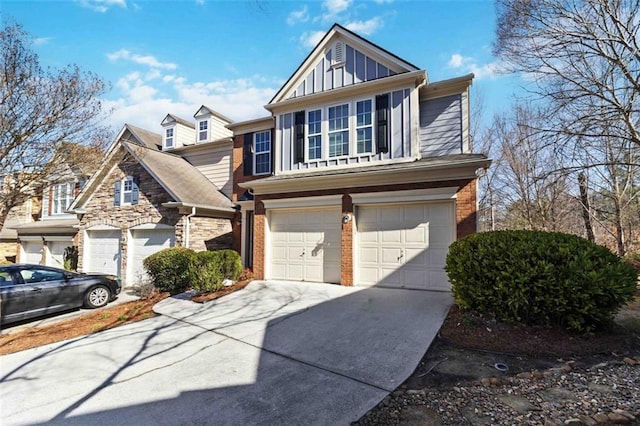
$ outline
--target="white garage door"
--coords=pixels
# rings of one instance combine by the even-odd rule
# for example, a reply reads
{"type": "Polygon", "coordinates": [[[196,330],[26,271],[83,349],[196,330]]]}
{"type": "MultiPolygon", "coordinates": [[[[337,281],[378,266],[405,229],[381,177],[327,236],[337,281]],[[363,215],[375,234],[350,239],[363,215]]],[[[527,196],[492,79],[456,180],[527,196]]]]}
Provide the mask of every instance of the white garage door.
{"type": "Polygon", "coordinates": [[[48,241],[47,245],[49,252],[49,256],[47,261],[47,265],[60,268],[64,268],[64,252],[66,248],[73,245],[73,243],[70,239],[69,241],[48,241]]]}
{"type": "Polygon", "coordinates": [[[40,264],[42,259],[42,250],[43,246],[41,241],[22,241],[21,244],[24,255],[21,258],[21,263],[34,264],[40,264]]]}
{"type": "Polygon", "coordinates": [[[358,259],[358,285],[380,285],[393,287],[435,290],[449,290],[450,288],[444,267],[449,244],[455,239],[454,203],[427,203],[383,206],[357,207],[358,259]]]}
{"type": "Polygon", "coordinates": [[[155,253],[161,249],[174,246],[175,242],[175,234],[173,229],[141,229],[137,230],[132,230],[132,240],[130,258],[131,274],[127,280],[127,285],[132,285],[138,283],[145,275],[145,270],[143,266],[143,260],[148,256],[155,253]]]}
{"type": "Polygon", "coordinates": [[[82,268],[84,272],[96,272],[116,275],[120,277],[120,241],[121,231],[119,230],[101,230],[87,231],[87,237],[85,243],[86,247],[82,268]]]}
{"type": "Polygon", "coordinates": [[[270,215],[271,265],[270,279],[296,280],[317,282],[340,283],[341,273],[341,224],[340,220],[341,214],[339,208],[316,208],[312,210],[272,210],[270,215]]]}

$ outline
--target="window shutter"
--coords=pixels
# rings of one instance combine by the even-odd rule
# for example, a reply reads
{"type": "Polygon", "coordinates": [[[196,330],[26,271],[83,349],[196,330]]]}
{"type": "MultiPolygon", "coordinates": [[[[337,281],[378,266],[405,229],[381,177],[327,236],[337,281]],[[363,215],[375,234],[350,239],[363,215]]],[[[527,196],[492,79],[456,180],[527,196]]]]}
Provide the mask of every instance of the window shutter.
{"type": "Polygon", "coordinates": [[[295,132],[294,159],[296,163],[304,162],[305,154],[304,155],[305,137],[304,131],[305,119],[305,111],[299,111],[295,113],[295,132]]]}
{"type": "Polygon", "coordinates": [[[245,176],[253,175],[253,133],[248,133],[244,135],[243,154],[243,171],[245,176]]]}
{"type": "Polygon", "coordinates": [[[121,183],[120,181],[116,181],[115,183],[114,194],[114,205],[116,206],[120,206],[121,194],[121,183]]]}
{"type": "Polygon", "coordinates": [[[271,173],[273,176],[275,169],[275,129],[271,129],[270,139],[271,143],[270,144],[270,148],[271,168],[271,173]]]}
{"type": "Polygon", "coordinates": [[[131,204],[133,205],[138,204],[139,196],[139,178],[140,177],[137,176],[133,177],[132,188],[131,204]]]}
{"type": "Polygon", "coordinates": [[[42,217],[46,217],[50,215],[50,192],[53,188],[50,186],[46,186],[43,192],[42,209],[42,217]]]}
{"type": "Polygon", "coordinates": [[[389,94],[376,96],[376,142],[377,152],[385,153],[389,152],[389,128],[388,124],[389,108],[389,94]]]}

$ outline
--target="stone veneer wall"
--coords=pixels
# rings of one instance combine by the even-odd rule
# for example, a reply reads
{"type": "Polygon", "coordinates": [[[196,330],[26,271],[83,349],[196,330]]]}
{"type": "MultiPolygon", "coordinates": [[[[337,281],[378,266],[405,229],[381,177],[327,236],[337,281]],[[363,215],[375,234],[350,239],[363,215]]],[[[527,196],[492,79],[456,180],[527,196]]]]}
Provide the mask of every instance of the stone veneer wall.
{"type": "Polygon", "coordinates": [[[189,239],[189,247],[196,251],[214,250],[231,248],[232,243],[231,238],[232,227],[230,219],[219,218],[197,217],[190,218],[189,239]]]}
{"type": "Polygon", "coordinates": [[[79,250],[79,269],[82,270],[84,263],[84,255],[83,251],[85,231],[90,228],[97,225],[108,225],[121,229],[121,271],[123,282],[126,282],[128,233],[127,229],[144,224],[162,224],[176,227],[176,245],[182,245],[183,225],[181,219],[182,215],[175,209],[168,209],[161,205],[174,200],[162,187],[141,165],[128,156],[125,160],[117,164],[94,193],[85,207],[86,213],[81,216],[78,236],[79,250]],[[139,202],[135,205],[114,206],[114,182],[123,180],[127,176],[137,176],[139,180],[139,202]]]}

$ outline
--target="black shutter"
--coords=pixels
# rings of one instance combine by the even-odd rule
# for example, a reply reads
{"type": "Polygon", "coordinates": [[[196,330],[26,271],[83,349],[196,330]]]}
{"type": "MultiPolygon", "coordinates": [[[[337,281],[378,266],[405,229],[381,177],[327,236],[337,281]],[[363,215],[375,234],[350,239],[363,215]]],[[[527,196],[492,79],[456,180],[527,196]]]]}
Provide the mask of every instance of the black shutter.
{"type": "Polygon", "coordinates": [[[121,183],[120,181],[116,181],[114,187],[114,205],[116,206],[120,206],[121,194],[121,183]]]}
{"type": "Polygon", "coordinates": [[[270,149],[271,169],[271,173],[273,176],[275,169],[275,129],[270,130],[270,149]]]}
{"type": "Polygon", "coordinates": [[[299,111],[295,113],[295,137],[294,154],[294,158],[296,163],[304,162],[305,155],[304,151],[305,141],[304,127],[305,123],[305,111],[299,111]]]}
{"type": "Polygon", "coordinates": [[[253,175],[253,133],[248,133],[244,135],[243,154],[243,171],[245,176],[253,175]]]}
{"type": "Polygon", "coordinates": [[[132,191],[131,204],[134,205],[138,204],[139,196],[139,178],[140,177],[137,176],[133,177],[132,187],[132,191]]]}
{"type": "Polygon", "coordinates": [[[389,152],[389,128],[388,124],[389,112],[389,94],[376,96],[376,142],[377,152],[384,153],[389,152]]]}

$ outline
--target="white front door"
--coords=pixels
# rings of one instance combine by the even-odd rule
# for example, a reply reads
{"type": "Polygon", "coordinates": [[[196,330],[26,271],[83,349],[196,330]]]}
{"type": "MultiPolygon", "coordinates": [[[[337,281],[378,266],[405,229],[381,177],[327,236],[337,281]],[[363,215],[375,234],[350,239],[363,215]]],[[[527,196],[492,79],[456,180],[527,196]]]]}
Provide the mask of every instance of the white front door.
{"type": "Polygon", "coordinates": [[[269,215],[270,237],[270,279],[277,279],[335,283],[340,283],[341,275],[341,217],[340,208],[319,208],[299,210],[271,210],[269,215]]]}
{"type": "Polygon", "coordinates": [[[449,290],[450,286],[444,268],[449,245],[455,240],[454,202],[450,202],[434,203],[400,204],[356,207],[358,273],[357,285],[369,286],[378,285],[393,287],[435,290],[449,290]]]}
{"type": "Polygon", "coordinates": [[[165,248],[174,246],[175,242],[175,233],[172,227],[171,229],[142,229],[132,230],[132,241],[130,254],[130,274],[127,279],[127,285],[133,285],[144,279],[146,274],[143,264],[143,260],[150,255],[155,253],[165,248]]]}
{"type": "Polygon", "coordinates": [[[32,264],[41,264],[42,257],[42,253],[43,245],[41,241],[22,241],[21,244],[23,252],[23,256],[21,256],[21,263],[32,264]]]}
{"type": "Polygon", "coordinates": [[[118,228],[117,230],[94,230],[87,231],[87,237],[85,243],[85,248],[83,264],[82,268],[83,272],[95,272],[115,275],[120,277],[120,263],[121,251],[120,244],[121,232],[118,228]]]}

